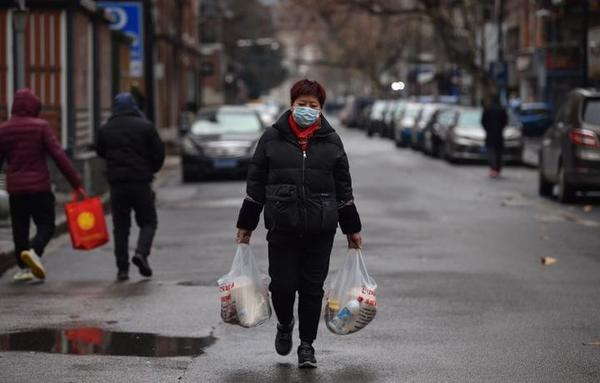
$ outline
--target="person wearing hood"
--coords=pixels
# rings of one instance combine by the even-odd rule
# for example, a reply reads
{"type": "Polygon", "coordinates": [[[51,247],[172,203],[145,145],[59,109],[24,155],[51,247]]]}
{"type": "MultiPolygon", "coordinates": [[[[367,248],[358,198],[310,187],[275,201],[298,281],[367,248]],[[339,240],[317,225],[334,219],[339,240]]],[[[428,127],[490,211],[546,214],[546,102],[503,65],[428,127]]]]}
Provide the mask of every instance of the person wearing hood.
{"type": "Polygon", "coordinates": [[[312,343],[316,339],[324,292],[323,285],[328,273],[330,256],[338,224],[347,238],[349,248],[360,248],[362,244],[360,218],[354,203],[348,160],[341,139],[321,113],[326,97],[325,89],[317,82],[304,79],[298,82],[291,88],[291,109],[282,115],[277,122],[262,135],[250,164],[247,179],[247,195],[240,210],[237,225],[237,243],[249,243],[252,233],[257,227],[261,212],[264,207],[264,220],[267,231],[270,289],[274,309],[278,319],[275,348],[280,355],[288,355],[293,347],[292,335],[295,322],[293,309],[297,291],[299,296],[298,314],[300,345],[297,350],[299,367],[315,368],[317,364],[312,343]]]}
{"type": "Polygon", "coordinates": [[[110,186],[115,254],[118,271],[117,280],[122,281],[129,279],[129,238],[131,223],[131,211],[135,213],[136,222],[140,229],[135,254],[131,260],[138,268],[141,275],[145,277],[153,276],[148,260],[158,223],[155,205],[155,195],[151,185],[155,175],[162,167],[165,159],[165,147],[152,123],[144,117],[132,95],[128,93],[121,93],[114,98],[112,109],[112,114],[107,123],[99,129],[96,138],[96,150],[99,156],[107,161],[107,175],[110,186]]]}
{"type": "Polygon", "coordinates": [[[55,198],[52,192],[50,175],[46,160],[49,155],[75,190],[84,194],[80,177],[63,150],[47,121],[39,117],[42,104],[30,89],[21,89],[16,92],[12,106],[11,117],[8,121],[0,126],[0,169],[6,161],[6,178],[9,197],[11,220],[16,259],[19,270],[13,278],[17,281],[28,281],[34,278],[45,279],[46,273],[41,258],[48,243],[53,236],[55,228],[55,198]],[[33,239],[29,239],[31,219],[36,226],[36,233],[33,239]]]}

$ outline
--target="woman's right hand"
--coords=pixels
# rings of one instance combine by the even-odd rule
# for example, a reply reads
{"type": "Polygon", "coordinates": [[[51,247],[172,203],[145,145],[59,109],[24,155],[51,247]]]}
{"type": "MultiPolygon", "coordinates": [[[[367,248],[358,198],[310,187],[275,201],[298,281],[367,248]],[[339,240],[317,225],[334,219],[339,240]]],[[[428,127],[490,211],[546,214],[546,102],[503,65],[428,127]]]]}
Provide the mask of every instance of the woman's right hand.
{"type": "Polygon", "coordinates": [[[252,233],[252,231],[250,230],[242,229],[238,229],[237,235],[236,239],[238,244],[249,244],[252,233]]]}

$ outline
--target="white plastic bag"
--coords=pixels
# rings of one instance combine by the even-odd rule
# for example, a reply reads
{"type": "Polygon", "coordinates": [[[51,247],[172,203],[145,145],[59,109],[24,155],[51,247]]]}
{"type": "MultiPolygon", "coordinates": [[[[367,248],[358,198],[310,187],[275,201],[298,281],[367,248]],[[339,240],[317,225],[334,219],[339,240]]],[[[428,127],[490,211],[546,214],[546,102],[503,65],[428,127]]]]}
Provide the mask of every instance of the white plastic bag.
{"type": "Polygon", "coordinates": [[[270,318],[272,312],[270,305],[268,288],[269,280],[268,276],[260,272],[255,262],[254,256],[248,244],[240,244],[237,249],[230,272],[219,279],[218,284],[220,292],[221,308],[221,316],[224,322],[239,325],[243,327],[254,327],[260,325],[270,318]]]}
{"type": "Polygon", "coordinates": [[[324,318],[328,329],[335,334],[344,335],[356,332],[368,325],[375,317],[377,310],[377,305],[375,292],[377,287],[376,283],[368,274],[361,251],[357,249],[350,249],[341,268],[329,287],[326,300],[325,316],[324,318]]]}

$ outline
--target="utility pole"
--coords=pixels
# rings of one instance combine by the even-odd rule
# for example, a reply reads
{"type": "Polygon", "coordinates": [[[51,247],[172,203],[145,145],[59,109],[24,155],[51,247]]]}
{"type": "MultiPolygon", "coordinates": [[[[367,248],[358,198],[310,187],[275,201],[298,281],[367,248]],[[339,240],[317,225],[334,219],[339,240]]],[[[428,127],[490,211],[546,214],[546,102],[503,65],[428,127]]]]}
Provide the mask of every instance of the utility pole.
{"type": "Polygon", "coordinates": [[[17,9],[13,11],[14,48],[15,66],[15,88],[20,89],[24,88],[26,83],[25,53],[25,33],[27,17],[25,0],[17,0],[17,9]]]}
{"type": "Polygon", "coordinates": [[[588,63],[589,57],[588,53],[589,47],[589,42],[588,38],[590,19],[589,15],[590,9],[590,4],[589,0],[585,0],[581,5],[583,13],[583,21],[582,44],[583,49],[582,54],[582,87],[589,87],[589,75],[588,70],[589,66],[588,63]]]}
{"type": "Polygon", "coordinates": [[[498,69],[497,78],[500,100],[503,105],[506,101],[506,84],[507,78],[506,67],[504,57],[504,37],[503,33],[504,11],[504,0],[496,0],[497,29],[498,43],[498,69]]]}

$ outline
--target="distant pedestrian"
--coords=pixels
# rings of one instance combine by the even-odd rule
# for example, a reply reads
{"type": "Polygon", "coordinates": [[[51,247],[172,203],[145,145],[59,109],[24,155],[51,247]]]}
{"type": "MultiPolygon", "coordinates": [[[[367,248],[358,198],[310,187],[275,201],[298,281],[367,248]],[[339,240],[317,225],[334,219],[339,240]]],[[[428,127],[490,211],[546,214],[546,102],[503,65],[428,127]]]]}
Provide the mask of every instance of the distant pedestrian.
{"type": "Polygon", "coordinates": [[[489,158],[490,168],[490,177],[495,178],[499,177],[502,169],[502,157],[504,146],[504,138],[503,133],[508,121],[508,116],[504,107],[502,107],[497,96],[492,99],[492,100],[484,109],[481,120],[481,123],[486,132],[486,138],[485,143],[489,158]]]}
{"type": "Polygon", "coordinates": [[[165,148],[153,124],[145,118],[131,94],[122,92],[113,100],[112,115],[108,122],[99,129],[96,140],[96,149],[99,156],[106,159],[108,179],[110,186],[114,241],[116,261],[118,270],[117,279],[123,281],[129,279],[129,238],[131,223],[131,212],[135,212],[135,218],[140,230],[135,254],[131,260],[138,268],[141,275],[145,277],[153,276],[148,260],[158,223],[155,202],[155,195],[151,185],[155,175],[162,167],[165,159],[165,148]]]}
{"type": "Polygon", "coordinates": [[[247,194],[240,211],[237,225],[238,231],[237,238],[239,243],[249,243],[252,232],[256,229],[263,206],[268,245],[270,288],[273,304],[278,320],[275,348],[280,355],[288,355],[292,348],[292,335],[295,322],[293,310],[297,291],[299,295],[298,315],[301,346],[297,347],[299,367],[317,367],[312,343],[316,339],[324,292],[323,285],[328,273],[331,250],[338,223],[347,238],[349,247],[360,248],[362,244],[360,218],[354,203],[348,160],[341,139],[321,113],[327,93],[317,81],[301,80],[291,88],[291,108],[281,116],[273,126],[267,129],[260,139],[249,167],[247,179],[247,194]]]}
{"type": "Polygon", "coordinates": [[[44,279],[47,274],[40,259],[55,230],[55,197],[51,190],[50,176],[47,164],[47,157],[50,156],[75,190],[82,192],[81,179],[61,147],[48,122],[40,118],[41,102],[28,88],[16,91],[10,120],[0,126],[0,166],[7,161],[6,175],[10,206],[11,220],[15,253],[19,270],[14,276],[14,281],[28,281],[34,278],[44,279]],[[36,227],[36,233],[33,239],[29,239],[31,219],[36,227]]]}

